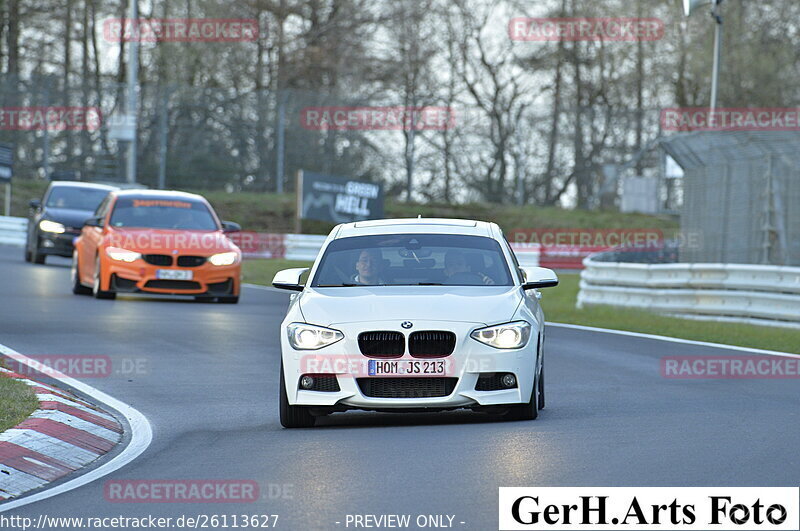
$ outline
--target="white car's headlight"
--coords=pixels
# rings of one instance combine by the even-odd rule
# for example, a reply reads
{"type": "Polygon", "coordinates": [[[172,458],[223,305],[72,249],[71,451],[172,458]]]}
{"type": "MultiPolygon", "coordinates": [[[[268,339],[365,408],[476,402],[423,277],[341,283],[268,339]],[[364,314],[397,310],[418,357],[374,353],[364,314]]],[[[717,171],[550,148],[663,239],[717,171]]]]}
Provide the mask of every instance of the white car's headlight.
{"type": "Polygon", "coordinates": [[[141,254],[137,252],[115,247],[106,247],[106,254],[112,259],[117,261],[121,261],[130,263],[140,258],[141,254]]]}
{"type": "Polygon", "coordinates": [[[332,344],[342,339],[344,336],[340,331],[323,327],[301,323],[292,323],[287,326],[287,332],[289,341],[292,347],[297,350],[316,350],[332,344]]]}
{"type": "Polygon", "coordinates": [[[235,252],[224,252],[222,253],[215,254],[208,258],[208,260],[212,265],[219,266],[224,266],[233,265],[236,261],[239,255],[235,252]]]}
{"type": "Polygon", "coordinates": [[[516,321],[514,322],[492,326],[475,330],[471,333],[471,337],[480,342],[499,349],[517,349],[525,346],[530,338],[531,326],[527,321],[516,321]]]}
{"type": "Polygon", "coordinates": [[[65,232],[65,227],[62,223],[55,222],[48,220],[41,220],[39,224],[40,230],[47,232],[60,234],[65,232]]]}

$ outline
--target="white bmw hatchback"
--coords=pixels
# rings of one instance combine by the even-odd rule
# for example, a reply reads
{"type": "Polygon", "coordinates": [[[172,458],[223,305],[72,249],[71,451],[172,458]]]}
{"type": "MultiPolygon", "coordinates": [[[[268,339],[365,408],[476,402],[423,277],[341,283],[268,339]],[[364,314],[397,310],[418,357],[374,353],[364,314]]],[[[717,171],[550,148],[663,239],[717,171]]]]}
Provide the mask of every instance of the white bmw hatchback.
{"type": "Polygon", "coordinates": [[[544,317],[535,289],[554,286],[559,282],[553,270],[520,266],[497,224],[475,221],[440,219],[399,219],[349,223],[335,227],[324,243],[304,285],[300,282],[308,268],[281,270],[272,280],[275,287],[294,291],[287,314],[281,325],[280,422],[285,428],[312,427],[319,416],[351,409],[382,411],[436,411],[468,408],[501,414],[511,419],[535,419],[545,404],[544,371],[544,317]]]}

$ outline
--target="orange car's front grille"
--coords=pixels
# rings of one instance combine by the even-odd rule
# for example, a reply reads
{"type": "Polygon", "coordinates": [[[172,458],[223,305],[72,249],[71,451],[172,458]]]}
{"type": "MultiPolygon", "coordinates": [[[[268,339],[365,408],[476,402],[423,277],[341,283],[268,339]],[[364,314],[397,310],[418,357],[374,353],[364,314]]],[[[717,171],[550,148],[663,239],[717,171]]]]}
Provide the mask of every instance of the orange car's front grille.
{"type": "Polygon", "coordinates": [[[152,265],[161,266],[171,266],[173,261],[172,257],[170,255],[156,254],[146,254],[142,255],[142,259],[146,262],[152,265]]]}
{"type": "Polygon", "coordinates": [[[203,265],[206,261],[206,257],[200,256],[192,256],[186,255],[184,256],[179,256],[177,259],[177,265],[181,267],[197,267],[203,265]]]}

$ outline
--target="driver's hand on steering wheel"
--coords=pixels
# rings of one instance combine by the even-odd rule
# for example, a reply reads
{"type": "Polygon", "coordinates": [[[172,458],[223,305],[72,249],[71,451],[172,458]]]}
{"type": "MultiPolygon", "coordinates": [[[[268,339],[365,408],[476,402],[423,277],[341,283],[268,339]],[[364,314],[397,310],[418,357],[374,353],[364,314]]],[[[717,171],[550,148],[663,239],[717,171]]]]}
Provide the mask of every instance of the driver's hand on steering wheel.
{"type": "Polygon", "coordinates": [[[495,281],[490,277],[482,273],[477,273],[481,278],[483,283],[486,285],[495,285],[495,281]]]}

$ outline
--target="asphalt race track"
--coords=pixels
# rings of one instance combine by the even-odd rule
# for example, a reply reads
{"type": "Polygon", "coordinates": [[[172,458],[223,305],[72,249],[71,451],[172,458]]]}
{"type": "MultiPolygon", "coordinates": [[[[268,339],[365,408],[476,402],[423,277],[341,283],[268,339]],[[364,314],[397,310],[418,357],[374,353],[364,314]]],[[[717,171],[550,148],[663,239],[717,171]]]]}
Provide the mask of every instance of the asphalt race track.
{"type": "Polygon", "coordinates": [[[505,423],[471,412],[402,415],[383,413],[340,413],[324,419],[316,429],[286,430],[278,425],[278,326],[287,305],[287,294],[245,287],[240,305],[221,305],[127,296],[109,302],[70,294],[68,260],[51,259],[44,267],[23,263],[21,248],[0,247],[0,343],[26,355],[108,355],[114,360],[144,360],[146,371],[83,380],[144,413],[153,427],[153,443],[138,459],[107,477],[61,495],[10,511],[23,516],[147,516],[279,514],[278,529],[343,529],[346,514],[454,514],[454,529],[496,530],[499,486],[795,486],[800,475],[800,394],[797,380],[671,380],[660,377],[661,356],[738,354],[712,348],[549,326],[546,345],[547,407],[536,421],[505,423]],[[245,504],[164,504],[110,503],[103,497],[105,480],[150,480],[220,479],[253,480],[262,486],[263,500],[245,504]]]}

